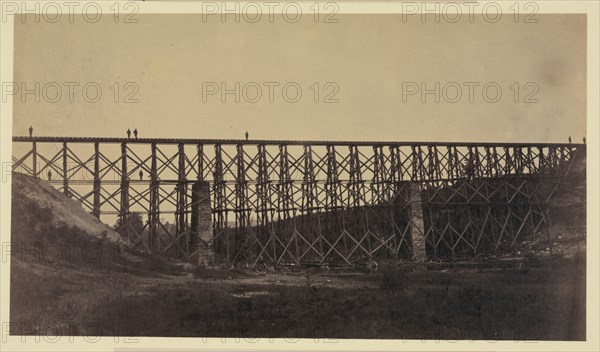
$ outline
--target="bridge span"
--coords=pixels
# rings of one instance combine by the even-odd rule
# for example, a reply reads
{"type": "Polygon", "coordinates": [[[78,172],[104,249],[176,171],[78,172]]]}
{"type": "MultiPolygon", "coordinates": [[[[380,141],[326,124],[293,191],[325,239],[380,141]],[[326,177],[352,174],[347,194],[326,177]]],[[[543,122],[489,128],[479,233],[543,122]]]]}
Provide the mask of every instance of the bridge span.
{"type": "Polygon", "coordinates": [[[13,137],[13,171],[46,180],[67,196],[78,200],[93,215],[103,220],[115,217],[117,230],[140,248],[186,260],[245,265],[353,264],[380,258],[419,260],[468,256],[518,250],[524,241],[533,241],[542,235],[550,220],[547,203],[568,175],[573,162],[585,156],[585,144],[517,143],[462,143],[249,140],[79,137],[13,137]],[[143,221],[140,227],[131,223],[138,213],[143,221]]]}

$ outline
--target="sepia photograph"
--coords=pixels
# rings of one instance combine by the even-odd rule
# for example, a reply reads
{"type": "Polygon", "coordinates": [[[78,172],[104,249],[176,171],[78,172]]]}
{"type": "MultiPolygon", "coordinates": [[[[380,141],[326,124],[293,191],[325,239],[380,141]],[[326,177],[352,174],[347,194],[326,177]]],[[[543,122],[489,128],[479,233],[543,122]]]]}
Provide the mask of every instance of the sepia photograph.
{"type": "Polygon", "coordinates": [[[189,2],[133,1],[12,2],[2,0],[2,38],[2,340],[8,351],[67,347],[84,350],[195,348],[258,348],[345,350],[355,341],[367,350],[438,349],[461,348],[452,341],[487,350],[531,349],[550,350],[546,342],[574,343],[569,350],[598,349],[598,237],[598,172],[598,3],[576,2],[571,10],[560,11],[560,2],[189,2]]]}

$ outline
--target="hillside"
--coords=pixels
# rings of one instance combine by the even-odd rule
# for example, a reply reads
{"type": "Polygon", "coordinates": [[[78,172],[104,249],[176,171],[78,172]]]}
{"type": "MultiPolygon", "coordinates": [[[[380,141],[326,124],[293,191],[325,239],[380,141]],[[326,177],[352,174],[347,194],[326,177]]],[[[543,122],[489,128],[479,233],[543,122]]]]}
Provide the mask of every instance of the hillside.
{"type": "MultiPolygon", "coordinates": [[[[65,307],[74,305],[73,296],[62,296],[71,289],[78,291],[87,286],[94,287],[99,291],[112,289],[103,279],[115,273],[125,280],[129,277],[159,277],[191,270],[191,265],[137,251],[130,243],[97,219],[86,212],[79,202],[68,198],[44,181],[20,174],[15,174],[12,179],[11,256],[11,321],[29,321],[33,316],[38,322],[53,321],[57,318],[49,314],[56,309],[64,311],[65,307]]],[[[73,307],[67,317],[71,319],[78,315],[80,310],[73,307]]],[[[84,298],[94,300],[95,296],[84,298]]]]}

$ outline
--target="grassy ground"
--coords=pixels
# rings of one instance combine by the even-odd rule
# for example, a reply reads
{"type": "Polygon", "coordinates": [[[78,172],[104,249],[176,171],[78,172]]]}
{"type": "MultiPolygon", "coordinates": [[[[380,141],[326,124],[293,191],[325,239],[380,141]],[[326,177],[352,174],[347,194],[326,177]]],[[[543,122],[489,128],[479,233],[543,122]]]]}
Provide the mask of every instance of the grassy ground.
{"type": "Polygon", "coordinates": [[[440,266],[420,267],[391,265],[374,273],[306,270],[270,273],[266,274],[216,269],[204,269],[182,274],[125,272],[82,265],[67,266],[55,262],[61,268],[35,261],[13,260],[11,280],[11,318],[17,334],[27,333],[85,334],[151,336],[207,336],[250,337],[444,339],[530,340],[585,340],[585,275],[582,264],[582,257],[569,260],[549,258],[541,262],[511,264],[499,269],[483,268],[471,265],[456,267],[440,266]]]}

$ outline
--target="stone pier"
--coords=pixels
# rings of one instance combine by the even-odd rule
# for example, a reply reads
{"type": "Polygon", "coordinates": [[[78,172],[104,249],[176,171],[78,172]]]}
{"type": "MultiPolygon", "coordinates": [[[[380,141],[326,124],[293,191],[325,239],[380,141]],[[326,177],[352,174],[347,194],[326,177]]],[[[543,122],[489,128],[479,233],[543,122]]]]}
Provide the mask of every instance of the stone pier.
{"type": "Polygon", "coordinates": [[[409,196],[410,208],[410,231],[413,253],[413,260],[416,262],[424,262],[427,260],[426,249],[426,243],[424,227],[421,192],[419,184],[411,181],[409,190],[410,194],[409,196]]]}
{"type": "Polygon", "coordinates": [[[190,247],[195,254],[191,257],[192,263],[205,266],[213,264],[215,255],[214,250],[213,232],[212,215],[210,197],[210,184],[207,182],[200,181],[192,184],[192,206],[191,223],[192,235],[190,239],[190,247]]]}

